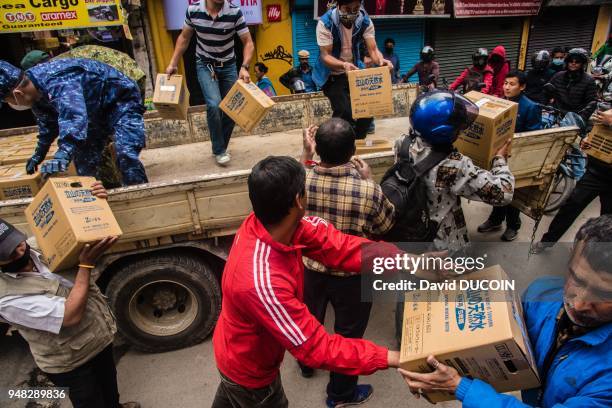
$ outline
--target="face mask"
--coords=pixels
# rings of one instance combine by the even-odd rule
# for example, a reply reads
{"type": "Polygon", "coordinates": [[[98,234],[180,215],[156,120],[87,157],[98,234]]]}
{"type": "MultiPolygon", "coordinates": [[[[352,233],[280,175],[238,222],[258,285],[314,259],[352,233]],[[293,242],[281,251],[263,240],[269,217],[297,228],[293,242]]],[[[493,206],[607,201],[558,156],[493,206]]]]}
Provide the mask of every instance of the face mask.
{"type": "Polygon", "coordinates": [[[385,50],[387,54],[392,54],[394,50],[394,47],[385,47],[385,50]]]}
{"type": "Polygon", "coordinates": [[[309,66],[308,62],[300,62],[300,67],[303,69],[307,69],[309,66]]]}
{"type": "Polygon", "coordinates": [[[557,59],[553,59],[552,63],[555,65],[559,66],[564,64],[564,60],[560,58],[555,58],[557,59]]]}
{"type": "MultiPolygon", "coordinates": [[[[23,111],[31,109],[31,107],[29,106],[17,104],[13,104],[9,102],[8,105],[13,109],[19,111],[23,111]]],[[[13,91],[13,95],[16,101],[18,102],[17,94],[14,92],[13,91]]]]}
{"type": "Polygon", "coordinates": [[[12,273],[20,271],[27,266],[31,258],[30,250],[30,246],[26,243],[26,248],[22,257],[0,267],[4,273],[5,272],[12,273]]]}
{"type": "Polygon", "coordinates": [[[340,12],[339,15],[340,21],[346,26],[352,26],[358,16],[358,13],[346,13],[340,12]]]}

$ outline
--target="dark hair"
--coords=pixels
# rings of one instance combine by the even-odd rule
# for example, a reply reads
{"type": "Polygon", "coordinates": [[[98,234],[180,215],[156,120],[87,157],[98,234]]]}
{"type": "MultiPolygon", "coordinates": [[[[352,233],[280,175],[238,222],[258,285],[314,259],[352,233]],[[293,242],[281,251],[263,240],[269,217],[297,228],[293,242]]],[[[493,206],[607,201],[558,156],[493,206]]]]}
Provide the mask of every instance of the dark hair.
{"type": "Polygon", "coordinates": [[[338,7],[349,4],[350,4],[361,0],[338,0],[336,1],[337,7],[338,7]]]}
{"type": "Polygon", "coordinates": [[[265,225],[273,225],[278,223],[286,217],[293,206],[296,195],[300,194],[302,197],[305,193],[305,171],[303,166],[292,157],[284,156],[268,156],[253,167],[248,179],[249,197],[256,217],[265,225]]]}
{"type": "Polygon", "coordinates": [[[526,74],[523,71],[519,70],[512,70],[510,71],[509,71],[505,78],[517,78],[519,82],[519,85],[525,85],[527,80],[526,74]]]}
{"type": "Polygon", "coordinates": [[[321,160],[327,164],[334,165],[341,165],[347,163],[351,158],[355,152],[355,133],[351,125],[345,120],[338,118],[331,118],[319,126],[315,135],[316,147],[316,153],[320,156],[321,160]]]}
{"type": "Polygon", "coordinates": [[[264,74],[268,72],[268,68],[265,64],[261,62],[258,62],[254,65],[259,69],[260,72],[264,73],[264,74]]]}
{"type": "Polygon", "coordinates": [[[562,47],[558,46],[552,49],[552,55],[554,55],[556,53],[565,53],[564,49],[562,47]]]}
{"type": "Polygon", "coordinates": [[[590,219],[580,228],[575,237],[575,244],[582,241],[584,244],[581,255],[585,258],[594,271],[612,273],[612,214],[607,214],[599,217],[590,219]]]}
{"type": "Polygon", "coordinates": [[[395,45],[395,41],[394,39],[389,37],[385,39],[383,44],[392,43],[394,45],[395,45]]]}

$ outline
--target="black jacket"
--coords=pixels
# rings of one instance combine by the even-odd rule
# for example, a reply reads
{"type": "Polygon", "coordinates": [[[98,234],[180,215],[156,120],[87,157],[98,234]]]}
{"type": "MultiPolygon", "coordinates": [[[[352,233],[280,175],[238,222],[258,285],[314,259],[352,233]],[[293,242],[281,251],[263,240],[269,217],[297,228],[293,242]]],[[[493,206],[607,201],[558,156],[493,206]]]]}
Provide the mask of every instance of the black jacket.
{"type": "Polygon", "coordinates": [[[555,87],[557,94],[554,98],[556,107],[563,110],[578,113],[586,122],[596,108],[597,89],[593,78],[587,73],[581,72],[577,79],[573,80],[570,76],[568,71],[561,71],[551,78],[550,83],[555,87]]]}
{"type": "Polygon", "coordinates": [[[527,72],[527,77],[526,88],[524,93],[528,98],[537,103],[543,104],[547,104],[548,100],[543,89],[543,86],[550,81],[550,80],[555,73],[552,69],[538,70],[532,69],[527,72]]]}

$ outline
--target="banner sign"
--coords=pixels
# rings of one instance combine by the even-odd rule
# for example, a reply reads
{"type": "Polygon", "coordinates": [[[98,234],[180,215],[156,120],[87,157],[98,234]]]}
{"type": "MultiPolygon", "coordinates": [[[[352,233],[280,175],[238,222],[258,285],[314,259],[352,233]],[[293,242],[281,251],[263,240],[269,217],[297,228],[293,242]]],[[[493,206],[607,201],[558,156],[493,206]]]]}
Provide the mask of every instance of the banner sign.
{"type": "MultiPolygon", "coordinates": [[[[198,2],[198,0],[163,0],[163,4],[167,30],[181,30],[184,25],[186,12],[188,5],[193,4],[198,2]]],[[[240,6],[247,25],[262,24],[262,0],[230,0],[231,4],[240,6]]]]}
{"type": "MultiPolygon", "coordinates": [[[[449,18],[452,13],[452,0],[362,0],[365,9],[371,18],[403,18],[444,17],[449,18]]],[[[335,6],[335,1],[331,0],[315,0],[315,18],[322,16],[328,9],[335,6]]]]}
{"type": "Polygon", "coordinates": [[[476,17],[496,17],[519,16],[532,16],[538,14],[542,3],[542,0],[497,1],[495,0],[454,0],[455,16],[459,18],[476,17]]]}
{"type": "Polygon", "coordinates": [[[123,15],[120,0],[0,0],[0,33],[17,32],[25,32],[82,28],[101,26],[115,26],[123,24],[123,15]]]}

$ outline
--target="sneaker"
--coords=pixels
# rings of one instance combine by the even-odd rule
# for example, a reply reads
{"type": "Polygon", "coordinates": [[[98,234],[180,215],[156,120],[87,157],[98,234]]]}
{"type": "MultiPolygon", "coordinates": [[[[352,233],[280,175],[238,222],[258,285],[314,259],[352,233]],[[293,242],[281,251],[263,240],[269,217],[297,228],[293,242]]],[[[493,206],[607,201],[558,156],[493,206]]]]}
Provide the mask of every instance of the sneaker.
{"type": "Polygon", "coordinates": [[[226,152],[221,154],[215,156],[215,157],[217,164],[223,166],[227,164],[231,159],[231,157],[226,152]]]}
{"type": "Polygon", "coordinates": [[[140,403],[131,401],[133,402],[130,402],[120,403],[120,407],[123,408],[139,408],[141,407],[140,403]]]}
{"type": "Polygon", "coordinates": [[[477,227],[477,231],[482,233],[486,232],[489,232],[501,230],[501,224],[493,224],[490,220],[486,220],[486,221],[477,227]]]}
{"type": "Polygon", "coordinates": [[[556,244],[553,242],[544,242],[542,241],[535,244],[532,249],[532,253],[537,254],[539,254],[543,252],[547,249],[552,247],[556,244]]]}
{"type": "Polygon", "coordinates": [[[300,366],[301,374],[302,377],[305,378],[309,378],[313,377],[314,373],[314,369],[313,368],[304,366],[300,366]]]}
{"type": "Polygon", "coordinates": [[[357,405],[364,403],[370,399],[373,393],[373,387],[368,384],[360,384],[355,387],[354,395],[352,399],[348,401],[335,401],[329,398],[326,399],[326,404],[328,408],[339,408],[357,405]]]}
{"type": "Polygon", "coordinates": [[[510,228],[506,228],[506,229],[502,236],[501,237],[502,240],[507,242],[514,241],[518,236],[518,230],[517,230],[510,228]]]}

